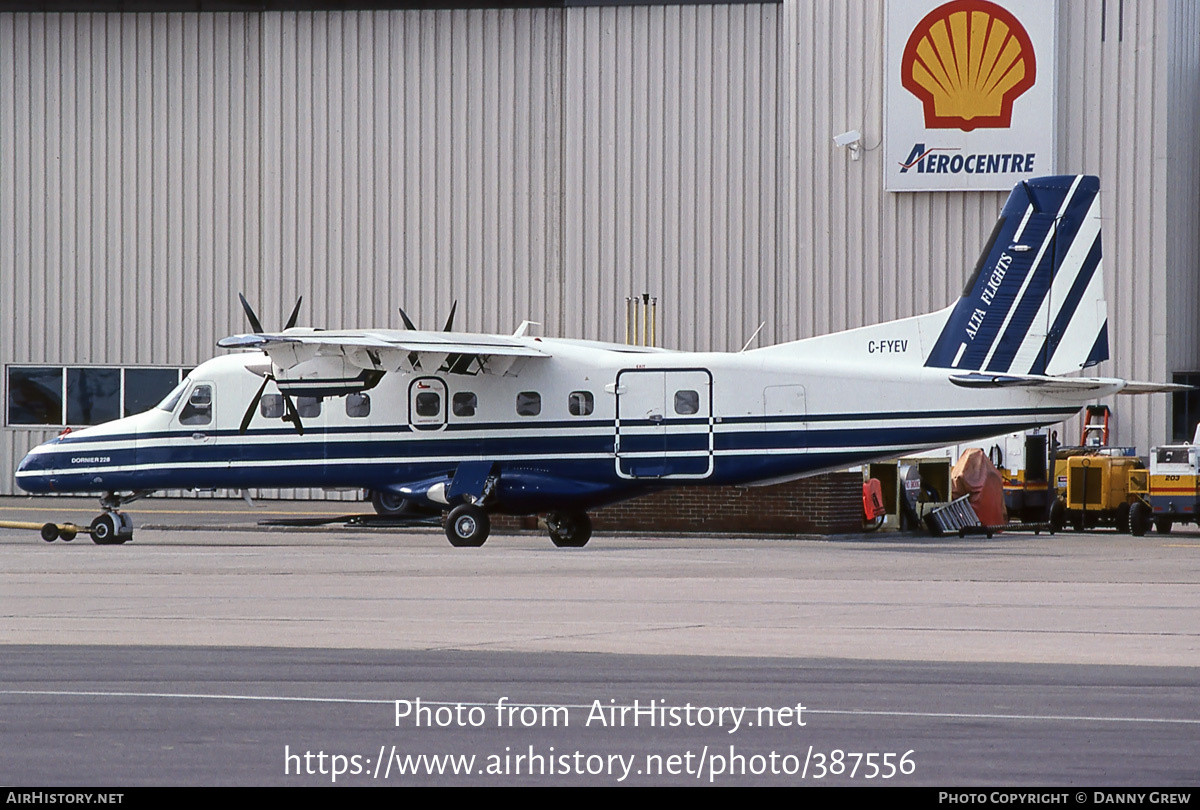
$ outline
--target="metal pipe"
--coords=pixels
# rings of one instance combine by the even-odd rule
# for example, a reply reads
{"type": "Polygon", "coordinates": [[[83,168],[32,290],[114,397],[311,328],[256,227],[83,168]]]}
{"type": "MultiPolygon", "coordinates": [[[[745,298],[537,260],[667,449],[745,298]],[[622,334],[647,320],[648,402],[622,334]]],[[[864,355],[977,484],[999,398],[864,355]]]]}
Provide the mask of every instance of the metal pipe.
{"type": "Polygon", "coordinates": [[[649,340],[649,308],[650,296],[648,292],[643,292],[642,298],[645,315],[643,325],[643,335],[642,346],[650,345],[649,340]]]}

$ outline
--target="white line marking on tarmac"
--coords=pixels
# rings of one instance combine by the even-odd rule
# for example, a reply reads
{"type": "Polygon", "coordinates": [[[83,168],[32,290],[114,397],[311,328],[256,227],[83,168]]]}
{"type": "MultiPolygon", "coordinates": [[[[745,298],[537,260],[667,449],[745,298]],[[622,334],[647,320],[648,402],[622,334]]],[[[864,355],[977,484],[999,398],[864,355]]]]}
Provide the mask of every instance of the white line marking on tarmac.
{"type": "MultiPolygon", "coordinates": [[[[807,713],[818,715],[903,717],[945,719],[1029,721],[1052,721],[1200,725],[1200,719],[1123,716],[1112,717],[1081,715],[1048,715],[878,710],[806,709],[807,713]]],[[[140,698],[194,700],[214,700],[386,705],[393,705],[398,701],[389,699],[217,694],[213,693],[174,693],[50,690],[0,690],[0,695],[22,696],[140,698]]],[[[516,708],[559,708],[589,710],[594,704],[546,704],[509,702],[504,705],[516,708]]],[[[436,706],[495,707],[495,702],[444,701],[422,700],[423,705],[436,706]]],[[[635,708],[631,705],[607,707],[612,708],[635,708]]],[[[752,712],[755,707],[741,707],[752,712]]]]}

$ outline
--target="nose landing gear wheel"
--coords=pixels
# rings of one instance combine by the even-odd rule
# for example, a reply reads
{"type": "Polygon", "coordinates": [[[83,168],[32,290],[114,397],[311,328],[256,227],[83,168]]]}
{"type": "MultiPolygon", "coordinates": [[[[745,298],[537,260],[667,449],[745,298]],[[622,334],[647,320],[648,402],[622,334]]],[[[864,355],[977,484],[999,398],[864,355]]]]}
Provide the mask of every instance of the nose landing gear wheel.
{"type": "Polygon", "coordinates": [[[456,507],[450,512],[445,524],[445,532],[451,544],[456,547],[478,547],[483,545],[487,538],[490,531],[490,523],[487,513],[481,508],[472,504],[463,504],[456,507]]]}
{"type": "Polygon", "coordinates": [[[94,544],[103,545],[122,544],[132,539],[132,524],[123,513],[106,512],[93,520],[90,527],[90,531],[94,544]]]}
{"type": "Polygon", "coordinates": [[[582,512],[574,513],[560,513],[554,512],[547,515],[546,521],[552,542],[558,547],[584,547],[591,537],[592,529],[591,521],[588,515],[582,512]]]}
{"type": "Polygon", "coordinates": [[[116,544],[117,524],[115,517],[110,513],[106,513],[95,518],[91,524],[91,534],[94,543],[100,545],[116,544]]]}

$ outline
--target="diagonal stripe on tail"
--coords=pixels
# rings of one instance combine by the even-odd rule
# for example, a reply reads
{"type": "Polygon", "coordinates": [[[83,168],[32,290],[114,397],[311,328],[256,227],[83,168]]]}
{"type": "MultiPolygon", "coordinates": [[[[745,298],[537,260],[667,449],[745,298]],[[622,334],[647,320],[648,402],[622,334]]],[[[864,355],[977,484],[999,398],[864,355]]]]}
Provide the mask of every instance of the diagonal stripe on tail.
{"type": "Polygon", "coordinates": [[[925,366],[1007,373],[1060,374],[1095,362],[1100,355],[1107,357],[1106,307],[1103,296],[1098,178],[1089,176],[1059,176],[1033,179],[1017,185],[1010,195],[962,297],[954,307],[925,362],[925,366]]]}

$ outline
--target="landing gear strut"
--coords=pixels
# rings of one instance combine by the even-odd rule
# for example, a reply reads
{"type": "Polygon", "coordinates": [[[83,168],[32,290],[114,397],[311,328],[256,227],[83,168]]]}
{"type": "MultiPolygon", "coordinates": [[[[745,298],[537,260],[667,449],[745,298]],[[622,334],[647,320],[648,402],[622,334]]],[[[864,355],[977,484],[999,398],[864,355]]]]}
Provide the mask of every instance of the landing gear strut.
{"type": "Polygon", "coordinates": [[[592,535],[592,525],[589,516],[583,512],[552,512],[547,515],[546,521],[552,542],[558,547],[582,547],[586,545],[592,535]]]}
{"type": "Polygon", "coordinates": [[[131,518],[125,513],[118,510],[120,506],[143,498],[151,494],[152,490],[140,490],[123,497],[114,492],[110,492],[100,499],[104,513],[96,517],[90,525],[90,533],[95,544],[102,545],[122,544],[132,540],[134,526],[131,518]]]}

